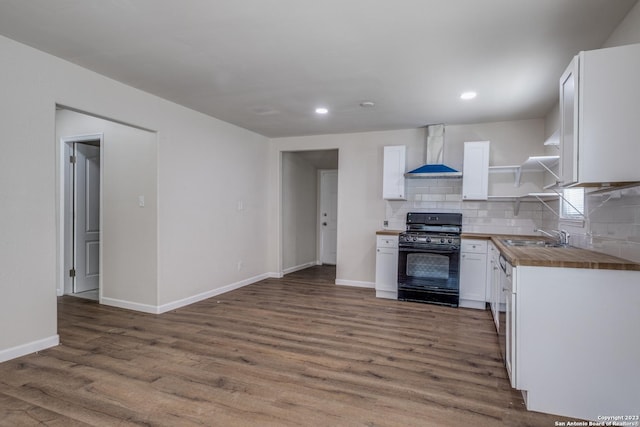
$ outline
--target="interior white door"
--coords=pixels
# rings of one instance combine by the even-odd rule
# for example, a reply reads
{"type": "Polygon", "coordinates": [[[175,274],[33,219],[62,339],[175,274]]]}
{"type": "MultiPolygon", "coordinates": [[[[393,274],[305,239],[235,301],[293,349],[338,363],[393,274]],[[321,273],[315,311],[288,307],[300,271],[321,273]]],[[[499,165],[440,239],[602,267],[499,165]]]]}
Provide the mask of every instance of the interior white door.
{"type": "Polygon", "coordinates": [[[337,261],[337,206],[338,184],[338,170],[321,170],[320,189],[320,259],[321,263],[335,265],[337,261]]]}
{"type": "Polygon", "coordinates": [[[100,227],[100,147],[80,143],[76,143],[74,148],[76,161],[75,166],[75,212],[74,241],[75,269],[74,293],[98,289],[100,272],[99,259],[100,227]]]}

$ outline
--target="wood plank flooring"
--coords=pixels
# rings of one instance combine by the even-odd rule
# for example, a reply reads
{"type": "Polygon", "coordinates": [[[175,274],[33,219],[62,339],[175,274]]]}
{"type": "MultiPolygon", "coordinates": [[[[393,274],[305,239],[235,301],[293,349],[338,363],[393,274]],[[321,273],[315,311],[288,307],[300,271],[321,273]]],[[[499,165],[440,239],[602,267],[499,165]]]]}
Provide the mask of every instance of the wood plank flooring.
{"type": "Polygon", "coordinates": [[[0,364],[0,426],[48,425],[53,426],[97,425],[210,426],[552,426],[560,417],[525,411],[521,395],[509,387],[489,312],[377,299],[372,289],[333,286],[335,267],[315,267],[277,279],[270,279],[161,315],[149,315],[100,305],[94,302],[72,297],[58,298],[60,346],[0,364]]]}

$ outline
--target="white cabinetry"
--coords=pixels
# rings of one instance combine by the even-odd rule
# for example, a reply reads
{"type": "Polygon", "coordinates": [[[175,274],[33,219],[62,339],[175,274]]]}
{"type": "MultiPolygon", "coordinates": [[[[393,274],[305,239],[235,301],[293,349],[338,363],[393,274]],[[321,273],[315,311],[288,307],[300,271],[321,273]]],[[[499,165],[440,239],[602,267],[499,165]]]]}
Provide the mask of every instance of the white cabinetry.
{"type": "Polygon", "coordinates": [[[631,182],[640,181],[640,169],[637,165],[640,157],[640,145],[637,138],[640,133],[640,102],[640,80],[637,73],[640,68],[640,44],[581,52],[573,60],[559,81],[560,99],[560,186],[631,182]]]}
{"type": "Polygon", "coordinates": [[[499,304],[500,300],[498,292],[500,277],[500,271],[499,260],[500,252],[492,242],[488,242],[488,247],[487,286],[486,301],[489,302],[496,329],[498,331],[499,320],[498,316],[499,310],[499,304]]]}
{"type": "Polygon", "coordinates": [[[507,262],[505,271],[502,277],[502,290],[505,303],[505,354],[505,365],[510,380],[511,386],[515,388],[517,386],[515,365],[516,359],[515,355],[516,347],[514,344],[516,339],[515,317],[516,301],[516,295],[513,291],[515,277],[512,265],[507,262]]]}
{"type": "Polygon", "coordinates": [[[468,308],[485,309],[486,289],[487,249],[487,241],[476,239],[462,239],[461,248],[460,277],[460,287],[459,306],[468,308]]]}
{"type": "Polygon", "coordinates": [[[578,68],[579,60],[576,56],[561,77],[560,82],[560,93],[559,97],[560,101],[560,156],[559,176],[558,184],[563,185],[570,185],[576,183],[578,178],[577,175],[578,168],[577,163],[577,136],[576,132],[578,128],[578,113],[576,91],[576,87],[579,69],[578,68]]]}
{"type": "Polygon", "coordinates": [[[406,146],[384,146],[383,171],[383,199],[390,200],[406,200],[406,194],[405,179],[404,175],[406,170],[406,146]]]}
{"type": "Polygon", "coordinates": [[[490,141],[479,141],[475,142],[464,142],[464,154],[463,173],[462,192],[464,200],[487,200],[488,194],[488,173],[489,167],[490,145],[490,141]]]}
{"type": "Polygon", "coordinates": [[[376,249],[376,270],[375,281],[376,297],[382,298],[397,299],[398,252],[398,236],[386,236],[378,235],[376,249]]]}
{"type": "Polygon", "coordinates": [[[498,249],[492,255],[494,261],[492,287],[492,291],[491,308],[498,335],[503,334],[504,325],[500,325],[505,320],[500,318],[503,317],[505,312],[505,298],[504,293],[502,290],[502,275],[506,266],[506,260],[501,255],[498,249]]]}
{"type": "Polygon", "coordinates": [[[604,414],[640,414],[640,405],[638,360],[640,360],[640,333],[637,327],[640,323],[638,304],[640,300],[640,272],[633,271],[523,266],[513,267],[513,284],[511,313],[512,341],[511,379],[517,389],[522,390],[528,410],[550,413],[578,419],[595,420],[604,414]]]}

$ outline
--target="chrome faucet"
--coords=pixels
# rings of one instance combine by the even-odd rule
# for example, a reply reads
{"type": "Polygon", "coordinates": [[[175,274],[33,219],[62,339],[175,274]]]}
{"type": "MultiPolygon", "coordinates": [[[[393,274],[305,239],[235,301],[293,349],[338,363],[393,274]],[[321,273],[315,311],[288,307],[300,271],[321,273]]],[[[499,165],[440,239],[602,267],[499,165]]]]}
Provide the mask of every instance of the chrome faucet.
{"type": "Polygon", "coordinates": [[[560,242],[561,244],[566,246],[569,245],[569,241],[570,235],[566,230],[562,229],[561,231],[560,229],[560,242]]]}
{"type": "Polygon", "coordinates": [[[557,239],[559,244],[565,246],[569,244],[570,234],[565,230],[551,230],[551,232],[548,232],[542,229],[535,228],[533,232],[539,232],[551,238],[557,239]]]}

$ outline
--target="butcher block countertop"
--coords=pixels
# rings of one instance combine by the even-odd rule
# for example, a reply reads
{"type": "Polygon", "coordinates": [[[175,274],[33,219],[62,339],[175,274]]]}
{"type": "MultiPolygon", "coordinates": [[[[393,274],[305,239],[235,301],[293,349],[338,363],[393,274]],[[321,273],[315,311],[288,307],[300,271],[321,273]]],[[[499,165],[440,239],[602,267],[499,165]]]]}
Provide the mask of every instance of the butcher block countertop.
{"type": "Polygon", "coordinates": [[[535,236],[491,235],[487,234],[463,233],[461,237],[469,239],[483,239],[492,240],[506,260],[514,266],[529,266],[575,268],[629,270],[640,271],[640,264],[628,260],[605,254],[585,249],[574,247],[556,247],[508,246],[503,243],[502,239],[523,239],[532,240],[536,239],[545,240],[535,236]]]}
{"type": "Polygon", "coordinates": [[[378,230],[376,233],[376,235],[383,235],[396,236],[405,231],[403,230],[397,230],[386,229],[382,230],[378,230]]]}

